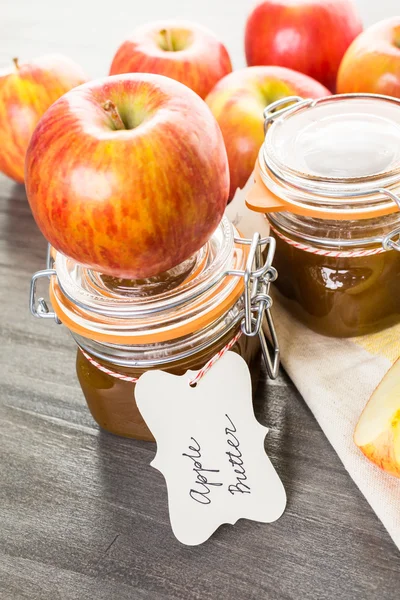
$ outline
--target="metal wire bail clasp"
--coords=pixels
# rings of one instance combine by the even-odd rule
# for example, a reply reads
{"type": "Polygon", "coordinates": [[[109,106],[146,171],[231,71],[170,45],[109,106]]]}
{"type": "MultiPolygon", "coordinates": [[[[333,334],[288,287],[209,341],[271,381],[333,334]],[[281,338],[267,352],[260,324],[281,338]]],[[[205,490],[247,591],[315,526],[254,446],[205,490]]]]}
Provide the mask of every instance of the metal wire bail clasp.
{"type": "Polygon", "coordinates": [[[293,111],[305,106],[312,104],[312,99],[304,98],[297,96],[288,96],[275,101],[268,105],[266,107],[263,112],[264,120],[264,134],[266,135],[268,127],[271,123],[282,115],[293,111]]]}
{"type": "MultiPolygon", "coordinates": [[[[400,251],[400,227],[399,227],[387,234],[382,241],[382,245],[385,250],[391,250],[400,251]]],[[[400,210],[400,197],[387,189],[379,190],[379,191],[385,194],[394,201],[400,210]]]]}
{"type": "Polygon", "coordinates": [[[29,301],[30,311],[32,315],[38,318],[54,319],[57,324],[60,324],[61,322],[55,313],[49,310],[47,302],[41,297],[36,300],[36,296],[37,282],[44,277],[50,280],[51,276],[56,275],[56,272],[54,268],[54,261],[52,255],[52,249],[50,244],[48,243],[46,261],[46,269],[37,272],[32,276],[30,288],[30,297],[29,301]]]}
{"type": "Polygon", "coordinates": [[[45,277],[50,280],[50,277],[57,272],[53,269],[45,269],[37,272],[32,276],[30,290],[30,310],[33,316],[40,318],[56,318],[55,313],[50,311],[47,304],[45,300],[41,297],[36,300],[36,293],[37,281],[45,277]]]}
{"type": "MultiPolygon", "coordinates": [[[[271,312],[272,300],[269,294],[271,282],[275,281],[277,277],[277,271],[272,265],[276,244],[275,239],[271,237],[261,238],[260,233],[254,233],[252,240],[238,239],[234,240],[241,244],[249,244],[250,248],[245,269],[242,273],[245,285],[244,294],[244,316],[241,324],[242,332],[246,335],[252,337],[258,335],[260,339],[261,347],[269,376],[274,380],[278,375],[280,360],[280,352],[278,340],[271,312]],[[270,335],[272,347],[272,353],[270,353],[263,327],[266,321],[270,335]],[[266,259],[262,258],[266,253],[266,259]]],[[[239,274],[235,271],[230,274],[239,274]]]]}
{"type": "Polygon", "coordinates": [[[49,310],[47,302],[41,297],[36,299],[37,282],[44,277],[50,280],[51,276],[56,275],[56,271],[52,268],[53,264],[50,245],[49,244],[47,254],[47,269],[36,272],[32,277],[30,288],[30,298],[29,303],[31,314],[36,318],[54,319],[57,324],[60,324],[61,322],[55,313],[49,310]]]}

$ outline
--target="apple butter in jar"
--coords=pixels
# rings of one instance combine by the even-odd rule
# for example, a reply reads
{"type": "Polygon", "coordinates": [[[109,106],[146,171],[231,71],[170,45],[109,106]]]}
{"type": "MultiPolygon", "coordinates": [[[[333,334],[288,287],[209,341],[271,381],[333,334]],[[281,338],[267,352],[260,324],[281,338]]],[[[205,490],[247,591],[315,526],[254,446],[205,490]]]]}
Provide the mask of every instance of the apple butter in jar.
{"type": "Polygon", "coordinates": [[[239,353],[248,363],[254,390],[257,384],[261,350],[266,362],[269,375],[276,378],[279,365],[279,351],[270,310],[272,302],[269,295],[270,282],[277,278],[272,262],[275,249],[275,240],[254,235],[253,240],[243,240],[225,217],[206,245],[192,257],[162,275],[141,280],[117,279],[86,268],[72,259],[53,251],[49,256],[49,268],[34,275],[31,288],[31,310],[35,316],[53,318],[67,326],[78,345],[76,363],[78,378],[91,413],[100,427],[115,434],[147,440],[154,440],[135,403],[135,383],[142,374],[149,369],[159,369],[181,376],[189,370],[194,371],[192,385],[201,385],[201,380],[219,354],[229,350],[239,353]],[[36,299],[36,283],[42,276],[50,279],[49,293],[54,314],[43,299],[36,299]],[[274,347],[272,356],[266,344],[262,326],[264,320],[269,324],[274,347]]]}
{"type": "Polygon", "coordinates": [[[265,213],[276,241],[275,265],[279,273],[276,289],[279,300],[291,313],[316,332],[335,337],[358,336],[381,330],[400,321],[400,100],[383,96],[354,94],[333,96],[316,100],[286,98],[267,107],[265,111],[266,136],[255,168],[255,184],[247,198],[248,205],[255,210],[265,213]]]}

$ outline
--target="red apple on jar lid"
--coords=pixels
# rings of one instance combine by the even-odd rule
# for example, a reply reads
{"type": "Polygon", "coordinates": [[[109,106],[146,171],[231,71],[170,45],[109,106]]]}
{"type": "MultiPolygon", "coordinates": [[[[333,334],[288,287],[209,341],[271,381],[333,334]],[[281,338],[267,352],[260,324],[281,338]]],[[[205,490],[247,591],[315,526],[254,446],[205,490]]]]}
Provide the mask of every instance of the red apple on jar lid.
{"type": "Polygon", "coordinates": [[[64,56],[54,55],[48,55],[26,62],[21,62],[15,59],[12,66],[0,71],[0,171],[18,182],[24,182],[24,164],[26,151],[32,134],[40,118],[55,100],[71,89],[85,82],[87,78],[80,66],[64,56]]]}
{"type": "Polygon", "coordinates": [[[348,49],[343,59],[339,70],[337,82],[337,89],[339,93],[374,93],[392,96],[400,98],[400,17],[396,16],[375,24],[357,37],[348,49]]]}
{"type": "Polygon", "coordinates": [[[204,98],[219,79],[232,71],[231,62],[226,48],[211,31],[195,23],[184,21],[167,20],[149,23],[141,26],[134,30],[132,34],[120,47],[115,54],[110,70],[110,75],[133,72],[146,72],[164,75],[177,80],[189,87],[204,98]]]}
{"type": "Polygon", "coordinates": [[[55,249],[91,268],[113,276],[125,278],[142,278],[159,274],[184,261],[204,245],[216,228],[223,215],[229,191],[229,172],[223,138],[217,123],[206,104],[189,88],[169,78],[150,74],[130,74],[93,81],[67,93],[46,112],[34,132],[27,154],[25,171],[27,195],[36,221],[43,234],[55,249]]]}
{"type": "Polygon", "coordinates": [[[263,111],[267,105],[281,98],[292,95],[314,98],[330,95],[329,90],[313,79],[303,74],[281,67],[262,67],[251,67],[235,71],[224,78],[218,83],[207,97],[206,101],[218,122],[222,132],[227,150],[230,170],[230,191],[229,198],[232,199],[237,189],[243,187],[253,171],[259,150],[264,140],[264,124],[263,111]]]}
{"type": "Polygon", "coordinates": [[[355,443],[369,460],[384,470],[400,478],[400,359],[398,359],[385,376],[374,392],[366,406],[355,429],[354,438],[355,443]]]}
{"type": "Polygon", "coordinates": [[[296,70],[311,76],[334,92],[337,72],[342,58],[349,45],[362,30],[362,24],[353,0],[282,0],[267,0],[257,5],[250,14],[246,24],[245,41],[247,65],[278,65],[296,70]]]}

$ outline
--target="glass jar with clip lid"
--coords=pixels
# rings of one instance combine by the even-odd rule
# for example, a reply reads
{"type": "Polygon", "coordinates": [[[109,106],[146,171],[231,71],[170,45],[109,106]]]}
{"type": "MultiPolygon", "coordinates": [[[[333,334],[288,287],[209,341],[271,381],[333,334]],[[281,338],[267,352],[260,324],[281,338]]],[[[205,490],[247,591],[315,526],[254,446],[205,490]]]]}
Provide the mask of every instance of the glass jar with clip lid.
{"type": "Polygon", "coordinates": [[[265,141],[260,151],[255,170],[255,185],[249,192],[246,202],[253,210],[265,213],[277,243],[275,262],[279,275],[277,285],[280,301],[298,318],[317,332],[336,337],[357,336],[377,331],[400,321],[400,99],[366,94],[334,95],[317,100],[294,97],[278,100],[265,109],[265,141]]]}
{"type": "Polygon", "coordinates": [[[257,380],[261,348],[270,377],[277,377],[279,365],[279,348],[271,312],[270,284],[278,275],[272,264],[275,251],[275,240],[255,234],[252,240],[243,239],[225,217],[206,245],[190,259],[162,275],[144,280],[119,280],[85,268],[62,254],[53,251],[49,253],[47,269],[37,272],[32,278],[30,298],[31,313],[36,317],[52,319],[64,324],[70,331],[78,346],[76,363],[78,378],[91,413],[101,427],[115,434],[149,440],[154,439],[137,409],[134,394],[135,384],[141,374],[150,369],[161,369],[180,376],[188,370],[198,371],[190,385],[201,385],[201,379],[224,352],[231,350],[237,352],[247,361],[255,388],[257,380]],[[53,312],[43,298],[37,298],[37,282],[43,278],[49,281],[49,295],[53,312]],[[273,352],[268,348],[262,326],[263,322],[269,326],[273,352]]]}

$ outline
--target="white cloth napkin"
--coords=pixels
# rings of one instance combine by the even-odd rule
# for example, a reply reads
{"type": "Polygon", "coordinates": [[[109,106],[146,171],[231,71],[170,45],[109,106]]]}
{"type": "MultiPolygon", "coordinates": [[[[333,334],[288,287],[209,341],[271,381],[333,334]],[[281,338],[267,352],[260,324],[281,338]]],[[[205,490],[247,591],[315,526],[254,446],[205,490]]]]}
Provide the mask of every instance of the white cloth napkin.
{"type": "MultiPolygon", "coordinates": [[[[382,471],[367,460],[353,442],[353,433],[361,412],[376,387],[400,353],[400,325],[374,335],[348,339],[335,339],[316,334],[297,321],[279,304],[279,300],[274,298],[273,315],[281,348],[282,364],[305,400],[348,472],[388,531],[400,550],[400,480],[382,471]]],[[[252,183],[252,176],[245,187],[237,192],[226,213],[244,235],[250,238],[257,229],[263,236],[269,234],[264,215],[252,213],[245,206],[245,196],[252,183]]]]}
{"type": "Polygon", "coordinates": [[[348,472],[388,531],[400,550],[400,479],[384,472],[367,460],[353,442],[353,433],[360,415],[372,393],[394,361],[400,354],[400,326],[393,327],[380,335],[349,339],[335,339],[316,334],[295,320],[276,300],[273,307],[273,314],[281,348],[282,364],[308,405],[348,472]]]}

